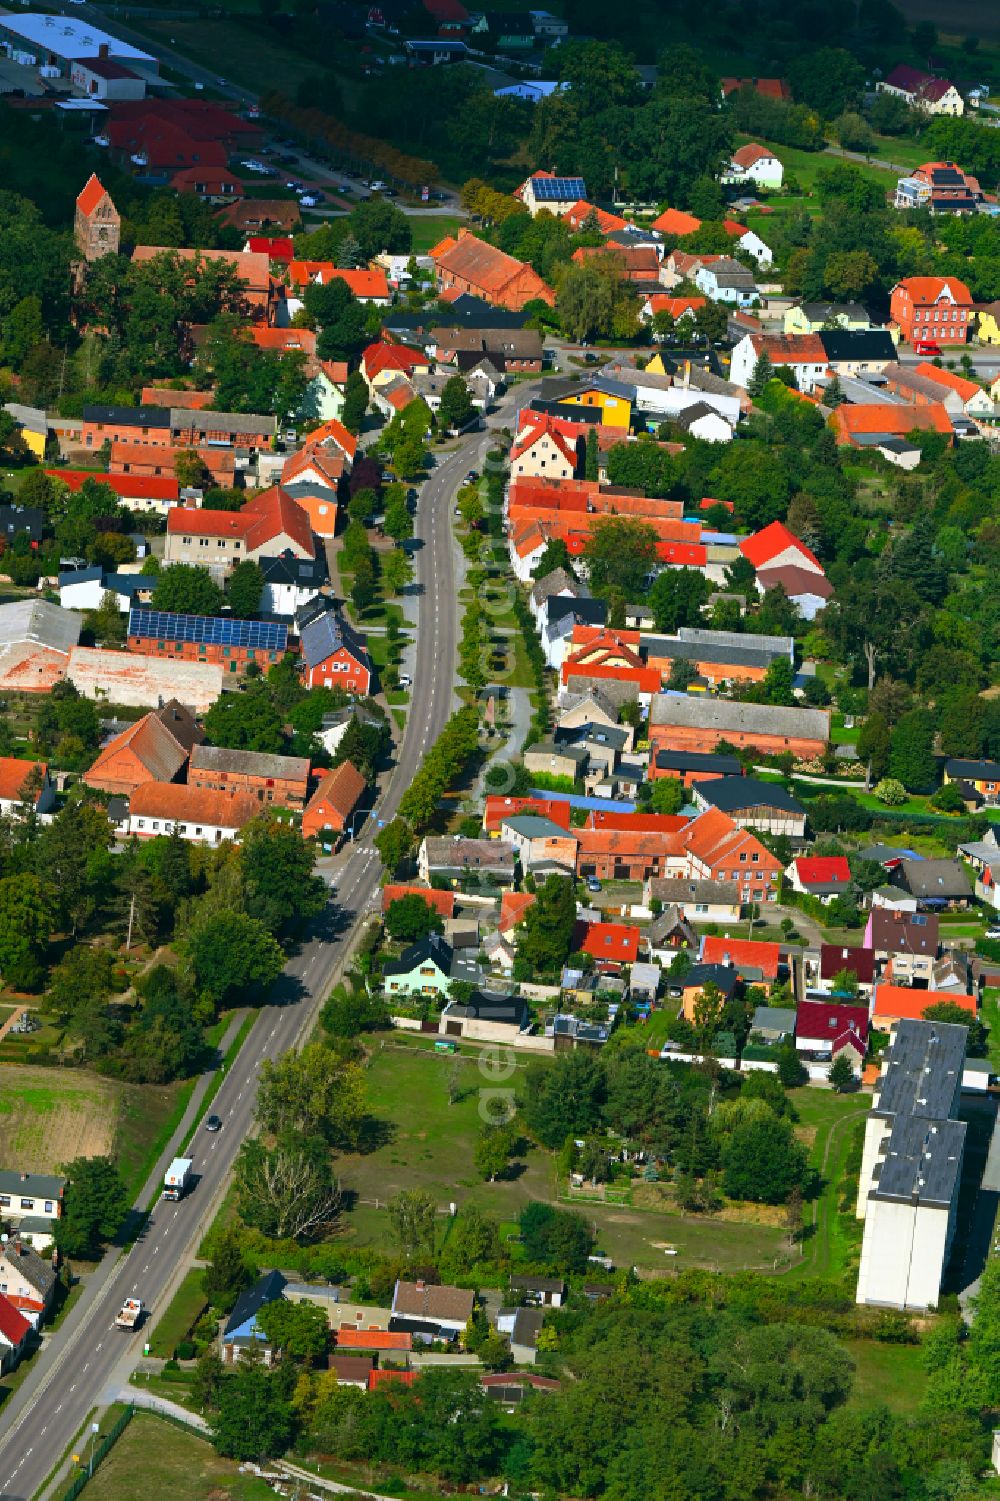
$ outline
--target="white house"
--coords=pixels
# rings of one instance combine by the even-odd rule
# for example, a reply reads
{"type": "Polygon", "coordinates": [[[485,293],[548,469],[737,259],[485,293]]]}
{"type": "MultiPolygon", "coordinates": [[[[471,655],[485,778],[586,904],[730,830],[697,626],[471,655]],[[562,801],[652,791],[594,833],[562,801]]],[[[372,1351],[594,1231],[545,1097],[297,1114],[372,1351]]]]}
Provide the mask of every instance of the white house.
{"type": "Polygon", "coordinates": [[[40,769],[41,779],[35,799],[35,811],[40,815],[49,812],[54,805],[56,792],[54,784],[49,776],[46,763],[3,756],[0,760],[0,814],[9,817],[20,816],[27,781],[36,768],[40,769]]]}
{"type": "Polygon", "coordinates": [[[539,171],[527,179],[514,195],[522,200],[533,218],[543,209],[556,216],[564,216],[579,202],[587,199],[585,180],[580,177],[556,177],[551,172],[539,171]]]}
{"type": "Polygon", "coordinates": [[[252,793],[222,791],[172,783],[148,782],[135,789],[130,798],[128,834],[140,838],[152,838],[175,833],[185,840],[211,845],[238,840],[241,830],[260,810],[260,805],[252,793]]]}
{"type": "Polygon", "coordinates": [[[264,577],[260,608],[261,614],[294,617],[298,609],[315,597],[326,583],[328,578],[324,559],[300,559],[287,554],[275,558],[259,560],[264,577]]]}
{"type": "Polygon", "coordinates": [[[810,394],[819,382],[826,379],[829,368],[829,360],[820,336],[816,334],[791,335],[787,336],[747,333],[734,347],[731,358],[730,379],[736,384],[747,388],[753,377],[760,354],[766,350],[773,367],[786,366],[794,372],[799,390],[810,394]]]}
{"type": "Polygon", "coordinates": [[[734,435],[732,426],[714,407],[702,398],[692,403],[679,413],[676,419],[677,425],[693,437],[716,443],[729,443],[734,435]]]}
{"type": "Polygon", "coordinates": [[[780,191],[783,184],[783,165],[770,149],[756,143],[750,143],[738,149],[733,155],[729,165],[723,174],[722,181],[728,184],[753,183],[756,187],[780,191]]]}
{"type": "Polygon", "coordinates": [[[12,1222],[21,1238],[29,1242],[38,1250],[46,1249],[53,1242],[55,1221],[61,1217],[67,1180],[60,1176],[0,1169],[0,1216],[5,1221],[12,1222]]]}
{"type": "Polygon", "coordinates": [[[734,237],[735,246],[746,253],[753,257],[761,268],[770,268],[773,264],[773,253],[771,249],[755,231],[747,229],[743,234],[734,237]]]}
{"type": "Polygon", "coordinates": [[[694,275],[694,281],[699,290],[712,300],[743,308],[755,305],[759,302],[759,295],[752,272],[727,256],[705,257],[694,275]]]}

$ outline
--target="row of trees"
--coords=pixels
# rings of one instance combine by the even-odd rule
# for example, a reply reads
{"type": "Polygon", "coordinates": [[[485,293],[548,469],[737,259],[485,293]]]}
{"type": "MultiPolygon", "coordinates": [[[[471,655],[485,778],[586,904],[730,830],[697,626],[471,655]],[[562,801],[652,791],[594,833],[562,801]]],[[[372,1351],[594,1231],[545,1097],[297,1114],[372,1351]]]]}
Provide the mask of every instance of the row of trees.
{"type": "Polygon", "coordinates": [[[446,723],[433,747],[424,757],[420,768],[401,800],[399,814],[376,837],[375,843],[383,862],[391,874],[412,850],[415,839],[430,829],[438,814],[441,797],[464,775],[478,748],[478,712],[470,706],[456,711],[446,723]]]}

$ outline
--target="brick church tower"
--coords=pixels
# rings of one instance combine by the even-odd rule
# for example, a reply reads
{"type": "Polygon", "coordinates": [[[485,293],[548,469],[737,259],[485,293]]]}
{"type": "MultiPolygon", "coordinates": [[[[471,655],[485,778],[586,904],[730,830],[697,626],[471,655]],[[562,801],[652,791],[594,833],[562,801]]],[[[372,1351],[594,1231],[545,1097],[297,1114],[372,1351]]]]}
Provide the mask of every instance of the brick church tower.
{"type": "Polygon", "coordinates": [[[119,249],[121,220],[111,198],[97,177],[92,174],[76,201],[74,224],[74,236],[78,250],[86,262],[93,262],[108,254],[117,253],[119,249]]]}

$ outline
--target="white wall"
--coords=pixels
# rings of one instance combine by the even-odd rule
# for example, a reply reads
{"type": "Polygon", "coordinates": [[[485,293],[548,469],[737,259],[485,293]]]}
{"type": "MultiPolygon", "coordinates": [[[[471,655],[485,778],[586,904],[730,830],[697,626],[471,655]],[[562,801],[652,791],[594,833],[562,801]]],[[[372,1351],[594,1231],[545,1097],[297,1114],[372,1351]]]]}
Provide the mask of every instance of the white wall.
{"type": "Polygon", "coordinates": [[[945,1209],[873,1198],[869,1205],[863,1240],[856,1300],[860,1304],[919,1309],[936,1308],[948,1247],[949,1216],[945,1209]]]}

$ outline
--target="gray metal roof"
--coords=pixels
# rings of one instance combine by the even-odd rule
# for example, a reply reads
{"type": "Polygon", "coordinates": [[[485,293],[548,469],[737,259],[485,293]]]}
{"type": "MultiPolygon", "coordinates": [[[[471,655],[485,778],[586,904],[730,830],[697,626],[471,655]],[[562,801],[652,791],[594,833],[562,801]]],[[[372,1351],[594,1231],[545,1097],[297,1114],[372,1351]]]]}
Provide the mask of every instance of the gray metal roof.
{"type": "Polygon", "coordinates": [[[235,773],[270,778],[307,779],[310,763],[309,758],[292,757],[219,747],[202,744],[194,747],[191,754],[190,763],[192,771],[203,770],[219,773],[235,773]]]}
{"type": "Polygon", "coordinates": [[[950,1206],[960,1173],[966,1133],[966,1123],[950,1119],[930,1121],[920,1117],[909,1117],[895,1123],[885,1148],[885,1156],[875,1169],[873,1198],[950,1206]]]}
{"type": "Polygon", "coordinates": [[[779,783],[762,781],[754,778],[739,776],[725,776],[694,784],[692,788],[704,801],[729,813],[756,808],[772,808],[797,816],[805,816],[805,807],[779,783]]]}
{"type": "Polygon", "coordinates": [[[876,1094],[872,1109],[880,1116],[916,1116],[926,1120],[939,1120],[948,1118],[961,1077],[969,1029],[961,1025],[902,1018],[896,1025],[884,1072],[875,1085],[876,1094]]]}
{"type": "Polygon", "coordinates": [[[829,737],[830,716],[828,711],[809,708],[791,708],[703,697],[694,698],[666,693],[653,695],[650,708],[650,724],[718,730],[723,737],[727,730],[826,741],[829,737]]]}
{"type": "Polygon", "coordinates": [[[0,1169],[0,1194],[40,1199],[58,1199],[64,1192],[67,1182],[64,1176],[27,1172],[9,1169],[0,1169]]]}
{"type": "Polygon", "coordinates": [[[66,654],[78,644],[82,625],[82,617],[79,613],[61,608],[44,600],[21,600],[0,606],[0,649],[24,642],[32,642],[66,654]]]}

